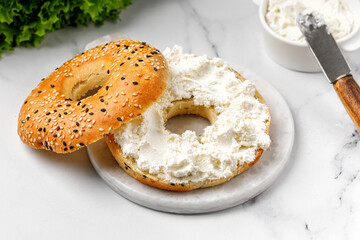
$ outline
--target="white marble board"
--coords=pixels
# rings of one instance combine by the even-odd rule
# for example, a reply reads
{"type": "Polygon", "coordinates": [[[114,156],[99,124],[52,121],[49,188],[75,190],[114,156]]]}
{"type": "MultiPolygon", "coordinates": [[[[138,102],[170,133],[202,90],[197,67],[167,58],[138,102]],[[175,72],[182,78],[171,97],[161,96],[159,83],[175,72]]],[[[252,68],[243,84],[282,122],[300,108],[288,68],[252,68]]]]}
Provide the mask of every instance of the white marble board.
{"type": "Polygon", "coordinates": [[[261,193],[271,185],[282,172],[289,159],[294,139],[294,127],[292,115],[287,104],[281,95],[270,84],[260,77],[248,70],[239,66],[233,65],[231,66],[247,78],[255,82],[257,88],[263,96],[270,108],[272,121],[270,131],[270,136],[272,140],[271,147],[265,151],[259,161],[250,169],[229,181],[219,186],[187,192],[174,192],[157,189],[146,185],[139,182],[130,176],[121,168],[113,157],[104,140],[99,141],[91,145],[87,148],[91,162],[98,173],[113,190],[128,199],[143,206],[161,211],[186,214],[203,213],[221,210],[232,207],[245,202],[261,193]]]}

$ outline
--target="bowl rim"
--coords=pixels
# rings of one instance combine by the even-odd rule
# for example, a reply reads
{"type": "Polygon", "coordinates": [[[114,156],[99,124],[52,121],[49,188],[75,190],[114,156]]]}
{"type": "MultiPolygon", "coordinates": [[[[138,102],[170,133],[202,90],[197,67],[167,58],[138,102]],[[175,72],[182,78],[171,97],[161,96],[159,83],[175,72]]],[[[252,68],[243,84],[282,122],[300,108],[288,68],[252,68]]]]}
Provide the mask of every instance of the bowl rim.
{"type": "MultiPolygon", "coordinates": [[[[306,42],[297,42],[283,37],[277,33],[272,29],[270,27],[267,22],[266,23],[265,17],[267,10],[268,0],[260,0],[258,12],[259,16],[260,22],[264,29],[272,36],[280,41],[284,42],[290,45],[301,47],[306,47],[308,46],[306,42]]],[[[351,32],[344,37],[336,40],[337,44],[341,44],[347,41],[357,34],[360,30],[360,17],[357,17],[357,14],[354,14],[352,9],[348,6],[354,17],[354,26],[351,32]]],[[[347,5],[351,4],[349,0],[345,0],[345,1],[347,5]]],[[[358,8],[360,8],[360,3],[355,3],[353,0],[354,4],[358,4],[358,8]]]]}

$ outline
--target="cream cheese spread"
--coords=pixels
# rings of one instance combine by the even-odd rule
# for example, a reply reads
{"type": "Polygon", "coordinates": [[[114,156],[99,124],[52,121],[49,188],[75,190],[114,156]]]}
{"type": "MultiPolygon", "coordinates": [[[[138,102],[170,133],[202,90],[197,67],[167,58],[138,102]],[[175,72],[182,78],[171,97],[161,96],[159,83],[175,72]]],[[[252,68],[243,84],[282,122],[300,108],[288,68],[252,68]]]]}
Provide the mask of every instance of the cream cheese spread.
{"type": "Polygon", "coordinates": [[[255,86],[250,80],[240,81],[234,72],[230,71],[227,64],[219,58],[210,59],[206,56],[195,56],[191,54],[184,54],[181,47],[175,46],[171,49],[167,48],[163,53],[169,65],[171,76],[166,90],[160,99],[147,109],[143,115],[113,131],[116,141],[121,147],[123,155],[135,161],[141,170],[158,176],[175,183],[196,182],[232,176],[239,165],[254,161],[255,152],[258,148],[267,149],[270,144],[270,139],[266,132],[266,126],[265,121],[269,119],[267,106],[259,102],[255,97],[255,86]],[[196,136],[195,132],[188,130],[180,135],[171,132],[165,128],[165,111],[172,106],[174,101],[193,98],[194,104],[208,107],[213,106],[218,118],[212,125],[205,128],[202,136],[196,136]]]}
{"type": "Polygon", "coordinates": [[[338,0],[269,0],[267,12],[265,17],[267,22],[271,29],[283,37],[296,42],[306,42],[296,22],[297,15],[301,12],[306,10],[311,11],[316,11],[321,15],[329,29],[335,39],[341,39],[350,33],[354,26],[354,17],[351,11],[344,1],[338,0]]]}

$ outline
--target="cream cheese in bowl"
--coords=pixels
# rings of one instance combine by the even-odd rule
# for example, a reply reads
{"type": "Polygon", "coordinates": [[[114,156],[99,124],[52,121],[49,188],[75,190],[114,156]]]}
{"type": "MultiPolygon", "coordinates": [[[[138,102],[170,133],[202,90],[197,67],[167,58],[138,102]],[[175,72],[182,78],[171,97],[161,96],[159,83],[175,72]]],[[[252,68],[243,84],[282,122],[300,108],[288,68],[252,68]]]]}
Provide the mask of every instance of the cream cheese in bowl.
{"type": "Polygon", "coordinates": [[[312,53],[306,43],[297,25],[296,18],[299,13],[304,11],[319,12],[319,14],[324,20],[330,31],[336,40],[341,50],[352,52],[360,48],[360,0],[261,0],[255,3],[259,4],[259,17],[263,33],[265,49],[269,57],[277,63],[288,69],[305,72],[319,72],[321,70],[312,53]]]}
{"type": "Polygon", "coordinates": [[[296,18],[299,13],[305,10],[310,10],[318,12],[322,16],[330,31],[335,39],[340,39],[348,35],[353,30],[354,20],[354,16],[349,8],[343,1],[337,0],[269,0],[266,16],[266,21],[272,30],[281,36],[293,41],[300,42],[306,42],[296,23],[296,18]]]}

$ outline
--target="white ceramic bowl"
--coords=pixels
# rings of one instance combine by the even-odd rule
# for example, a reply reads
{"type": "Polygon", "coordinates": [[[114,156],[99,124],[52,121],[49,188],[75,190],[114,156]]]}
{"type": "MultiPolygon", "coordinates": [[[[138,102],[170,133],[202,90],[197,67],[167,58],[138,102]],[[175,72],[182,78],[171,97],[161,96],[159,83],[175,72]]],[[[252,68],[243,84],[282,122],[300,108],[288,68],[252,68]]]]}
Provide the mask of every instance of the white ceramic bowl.
{"type": "MultiPolygon", "coordinates": [[[[306,43],[301,43],[289,40],[279,35],[270,28],[265,19],[265,17],[267,10],[268,0],[252,0],[259,5],[259,17],[263,32],[264,42],[266,52],[275,62],[289,69],[304,72],[320,72],[321,70],[312,53],[306,43]]],[[[354,27],[351,33],[344,37],[336,41],[339,45],[340,49],[349,52],[355,51],[360,48],[360,0],[346,0],[347,3],[354,15],[354,27]]]]}

